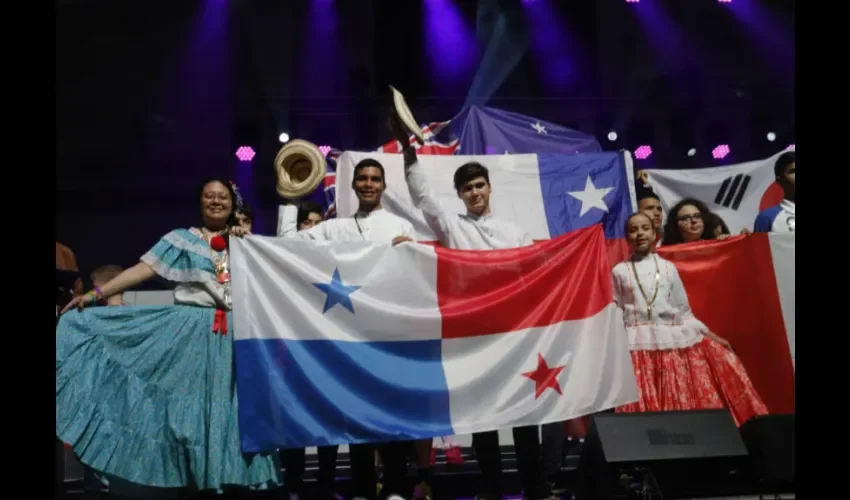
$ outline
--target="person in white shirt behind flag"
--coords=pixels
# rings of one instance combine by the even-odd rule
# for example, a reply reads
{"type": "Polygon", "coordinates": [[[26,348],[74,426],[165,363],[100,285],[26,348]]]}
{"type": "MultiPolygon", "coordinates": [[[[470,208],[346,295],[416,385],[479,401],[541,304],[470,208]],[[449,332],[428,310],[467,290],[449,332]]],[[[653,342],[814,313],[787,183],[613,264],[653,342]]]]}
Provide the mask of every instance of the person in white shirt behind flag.
{"type": "Polygon", "coordinates": [[[754,232],[795,232],[795,151],[788,151],[779,156],[774,166],[776,181],[783,190],[784,197],[780,204],[761,211],[755,219],[754,232]]]}
{"type": "MultiPolygon", "coordinates": [[[[410,222],[383,209],[381,199],[386,187],[384,166],[375,159],[366,158],[354,166],[352,187],[359,201],[358,211],[353,217],[330,219],[311,225],[312,220],[306,217],[302,221],[294,204],[281,208],[277,235],[287,238],[339,241],[368,241],[378,243],[390,243],[394,245],[413,240],[414,228],[410,222]]],[[[379,496],[386,497],[396,494],[405,497],[407,466],[406,459],[410,441],[388,442],[377,446],[383,458],[383,484],[379,496]]],[[[377,479],[374,463],[374,446],[370,444],[351,444],[350,449],[354,497],[371,499],[376,497],[377,479]]],[[[326,466],[337,447],[323,447],[324,462],[326,466]]],[[[299,450],[287,453],[298,464],[299,450]]],[[[329,472],[322,477],[333,478],[333,473],[329,472]]]]}
{"type": "MultiPolygon", "coordinates": [[[[313,228],[323,221],[322,212],[321,208],[317,203],[310,201],[304,201],[294,205],[285,205],[280,207],[277,234],[277,236],[287,238],[294,237],[297,232],[313,228]]],[[[248,231],[250,234],[250,227],[248,231]]]]}
{"type": "Polygon", "coordinates": [[[383,209],[380,201],[386,186],[383,166],[376,159],[366,158],[354,166],[352,187],[359,199],[359,208],[353,217],[328,219],[306,230],[297,231],[293,215],[297,214],[297,209],[293,206],[282,207],[278,232],[279,236],[318,240],[353,241],[367,241],[396,244],[406,241],[413,241],[414,229],[410,222],[383,209]]]}
{"type": "Polygon", "coordinates": [[[300,231],[309,229],[317,225],[323,221],[322,212],[321,207],[316,203],[307,201],[300,204],[298,211],[297,229],[300,231]]]}
{"type": "MultiPolygon", "coordinates": [[[[493,217],[490,208],[491,187],[487,168],[476,162],[470,162],[458,168],[454,175],[454,184],[458,197],[462,199],[467,209],[467,214],[452,213],[445,210],[430,190],[414,149],[408,145],[403,151],[405,168],[405,175],[413,205],[422,211],[426,221],[443,246],[454,249],[469,250],[484,250],[509,249],[532,245],[533,241],[527,231],[515,223],[493,217]]],[[[518,467],[525,498],[534,499],[548,498],[552,496],[551,489],[543,479],[540,463],[540,446],[538,425],[513,428],[518,467]]],[[[473,444],[482,475],[482,482],[477,498],[486,500],[502,498],[502,467],[498,436],[496,430],[473,434],[473,444]]],[[[388,124],[393,137],[401,144],[409,144],[408,135],[396,114],[391,112],[388,124]]]]}
{"type": "Polygon", "coordinates": [[[423,212],[426,221],[441,243],[448,248],[467,250],[484,250],[516,248],[533,244],[531,237],[522,227],[510,221],[493,217],[491,213],[489,201],[491,192],[488,169],[479,163],[471,162],[458,168],[454,176],[454,182],[458,197],[462,199],[468,209],[466,214],[451,213],[443,209],[436,197],[432,195],[427,185],[427,181],[417,161],[415,150],[407,147],[403,152],[405,159],[405,175],[414,205],[423,212]]]}

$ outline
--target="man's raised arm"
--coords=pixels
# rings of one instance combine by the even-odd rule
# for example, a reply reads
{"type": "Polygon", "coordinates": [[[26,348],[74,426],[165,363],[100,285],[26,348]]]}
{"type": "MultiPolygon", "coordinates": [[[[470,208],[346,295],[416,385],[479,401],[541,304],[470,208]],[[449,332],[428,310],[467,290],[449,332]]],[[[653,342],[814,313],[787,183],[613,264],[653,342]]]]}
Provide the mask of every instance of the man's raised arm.
{"type": "Polygon", "coordinates": [[[450,216],[444,209],[438,200],[431,191],[424,173],[418,161],[415,149],[410,147],[403,150],[405,170],[405,177],[414,206],[422,211],[429,226],[441,241],[448,236],[449,220],[450,216]]]}

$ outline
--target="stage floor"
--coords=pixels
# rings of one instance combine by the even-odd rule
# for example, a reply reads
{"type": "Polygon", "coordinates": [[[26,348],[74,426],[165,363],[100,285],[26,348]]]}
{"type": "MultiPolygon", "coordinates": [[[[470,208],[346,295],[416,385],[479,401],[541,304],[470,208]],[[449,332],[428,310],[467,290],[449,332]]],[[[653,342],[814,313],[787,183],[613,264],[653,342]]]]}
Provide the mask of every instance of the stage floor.
{"type": "MultiPolygon", "coordinates": [[[[478,466],[471,448],[463,447],[464,465],[449,465],[442,450],[438,450],[431,484],[436,500],[474,499],[476,493],[479,473],[478,466]]],[[[567,441],[565,460],[555,486],[560,490],[565,490],[559,497],[572,500],[577,477],[577,472],[581,443],[577,441],[567,441]]],[[[521,499],[521,488],[517,471],[513,446],[502,446],[502,454],[506,499],[521,499]]],[[[694,492],[687,496],[677,496],[662,492],[665,499],[684,499],[719,500],[723,499],[754,500],[760,499],[756,492],[750,485],[733,491],[727,486],[722,492],[725,496],[717,495],[722,491],[707,491],[704,496],[694,496],[700,493],[694,492]]],[[[67,499],[105,499],[118,498],[106,493],[84,491],[82,476],[66,477],[65,490],[67,499]]],[[[315,491],[314,486],[318,468],[317,456],[311,453],[306,457],[305,476],[305,485],[300,500],[313,500],[315,491]]],[[[338,493],[349,499],[350,475],[350,463],[347,453],[340,452],[337,464],[337,479],[338,493]]],[[[282,492],[263,492],[255,498],[272,499],[280,499],[288,497],[282,492]]],[[[794,494],[783,494],[778,497],[784,500],[795,499],[794,494]]],[[[412,482],[416,476],[415,466],[411,465],[410,476],[412,482]]],[[[773,493],[762,496],[763,500],[774,500],[773,493]]],[[[80,466],[70,468],[81,472],[80,466]]]]}

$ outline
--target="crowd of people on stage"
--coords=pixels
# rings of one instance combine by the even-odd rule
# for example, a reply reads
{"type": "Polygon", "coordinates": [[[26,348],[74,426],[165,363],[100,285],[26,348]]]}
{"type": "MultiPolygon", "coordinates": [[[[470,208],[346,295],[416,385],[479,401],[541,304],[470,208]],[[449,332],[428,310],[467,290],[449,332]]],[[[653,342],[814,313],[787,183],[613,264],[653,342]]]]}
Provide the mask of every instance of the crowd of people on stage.
{"type": "MultiPolygon", "coordinates": [[[[291,495],[299,495],[304,469],[304,449],[246,455],[241,452],[237,420],[238,401],[234,375],[228,238],[251,235],[253,215],[232,183],[212,178],[194,194],[200,205],[200,225],[167,233],[132,268],[101,267],[92,274],[92,290],[66,289],[57,329],[57,438],[71,446],[81,462],[115,493],[152,499],[201,491],[224,493],[229,490],[282,488],[291,495]],[[122,305],[121,294],[156,275],[175,283],[174,305],[138,307],[90,307],[122,305]]],[[[726,225],[699,200],[683,199],[664,215],[659,198],[650,192],[641,194],[638,211],[630,216],[625,227],[631,258],[612,266],[614,301],[621,307],[639,389],[639,401],[613,410],[627,412],[728,408],[737,424],[768,411],[729,342],[713,332],[690,311],[687,294],[675,266],[656,254],[655,247],[728,237],[726,225]]],[[[447,211],[433,195],[413,147],[403,150],[406,183],[412,200],[444,247],[466,250],[510,249],[534,244],[524,227],[490,214],[491,185],[488,169],[477,161],[464,164],[454,173],[453,186],[467,210],[462,214],[447,211]]],[[[288,238],[342,241],[368,241],[384,244],[415,244],[412,223],[383,209],[381,199],[386,185],[384,167],[375,159],[366,159],[354,166],[352,187],[360,203],[354,217],[323,220],[320,206],[303,202],[277,232],[288,238]]],[[[354,498],[393,497],[431,499],[434,440],[349,445],[354,498]],[[408,478],[408,460],[416,462],[419,476],[412,484],[408,478]],[[381,461],[383,476],[377,477],[376,462],[381,461]]],[[[554,477],[560,468],[565,434],[582,437],[581,420],[544,425],[542,447],[538,425],[512,429],[520,478],[525,499],[552,498],[554,477]]],[[[755,231],[794,231],[794,152],[786,152],[776,161],[776,180],[786,193],[783,202],[758,214],[755,231]]],[[[497,431],[474,433],[473,446],[481,476],[478,498],[489,500],[502,497],[502,463],[497,431]]],[[[333,497],[337,446],[319,447],[319,484],[326,496],[333,497]]],[[[407,132],[397,119],[390,119],[391,133],[402,144],[409,144],[407,132]]],[[[57,267],[61,248],[57,242],[57,267]]]]}

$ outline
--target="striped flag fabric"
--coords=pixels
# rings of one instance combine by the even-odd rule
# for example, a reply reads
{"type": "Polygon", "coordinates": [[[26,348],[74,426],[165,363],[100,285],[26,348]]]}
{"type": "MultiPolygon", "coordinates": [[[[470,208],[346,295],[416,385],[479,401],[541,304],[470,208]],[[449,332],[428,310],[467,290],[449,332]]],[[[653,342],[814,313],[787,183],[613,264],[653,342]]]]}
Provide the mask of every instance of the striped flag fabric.
{"type": "Polygon", "coordinates": [[[758,233],[753,235],[732,237],[722,241],[699,242],[658,248],[658,254],[674,263],[684,283],[694,314],[714,332],[730,341],[748,372],[752,381],[771,413],[793,413],[795,406],[795,237],[793,233],[758,233]]]}
{"type": "Polygon", "coordinates": [[[326,208],[322,218],[324,219],[332,218],[336,216],[336,172],[330,164],[328,170],[323,179],[322,184],[324,199],[326,208]]]}
{"type": "MultiPolygon", "coordinates": [[[[422,126],[421,130],[425,139],[425,144],[421,145],[416,141],[413,135],[409,135],[409,144],[413,146],[419,155],[451,155],[456,153],[460,145],[459,139],[455,136],[450,135],[450,130],[448,127],[452,120],[443,122],[435,122],[422,126]]],[[[402,145],[396,140],[392,140],[379,147],[377,151],[385,153],[401,153],[402,149],[402,145]]]]}
{"type": "Polygon", "coordinates": [[[425,438],[566,420],[634,401],[638,396],[621,312],[613,301],[602,226],[594,225],[533,246],[499,251],[459,251],[412,243],[395,246],[358,242],[315,242],[254,236],[232,239],[234,344],[242,445],[244,452],[319,445],[425,438]]]}
{"type": "Polygon", "coordinates": [[[322,184],[325,212],[322,219],[332,218],[336,216],[336,169],[338,164],[338,160],[342,153],[342,151],[332,147],[325,156],[328,166],[327,171],[323,179],[322,184]]]}
{"type": "Polygon", "coordinates": [[[647,170],[650,186],[658,196],[666,214],[676,203],[685,198],[694,198],[707,204],[709,209],[721,217],[726,223],[731,233],[736,234],[745,228],[752,230],[756,217],[761,210],[777,205],[783,199],[783,192],[775,181],[774,166],[777,158],[785,151],[781,151],[766,159],[730,165],[691,169],[664,170],[660,169],[647,170]]]}

